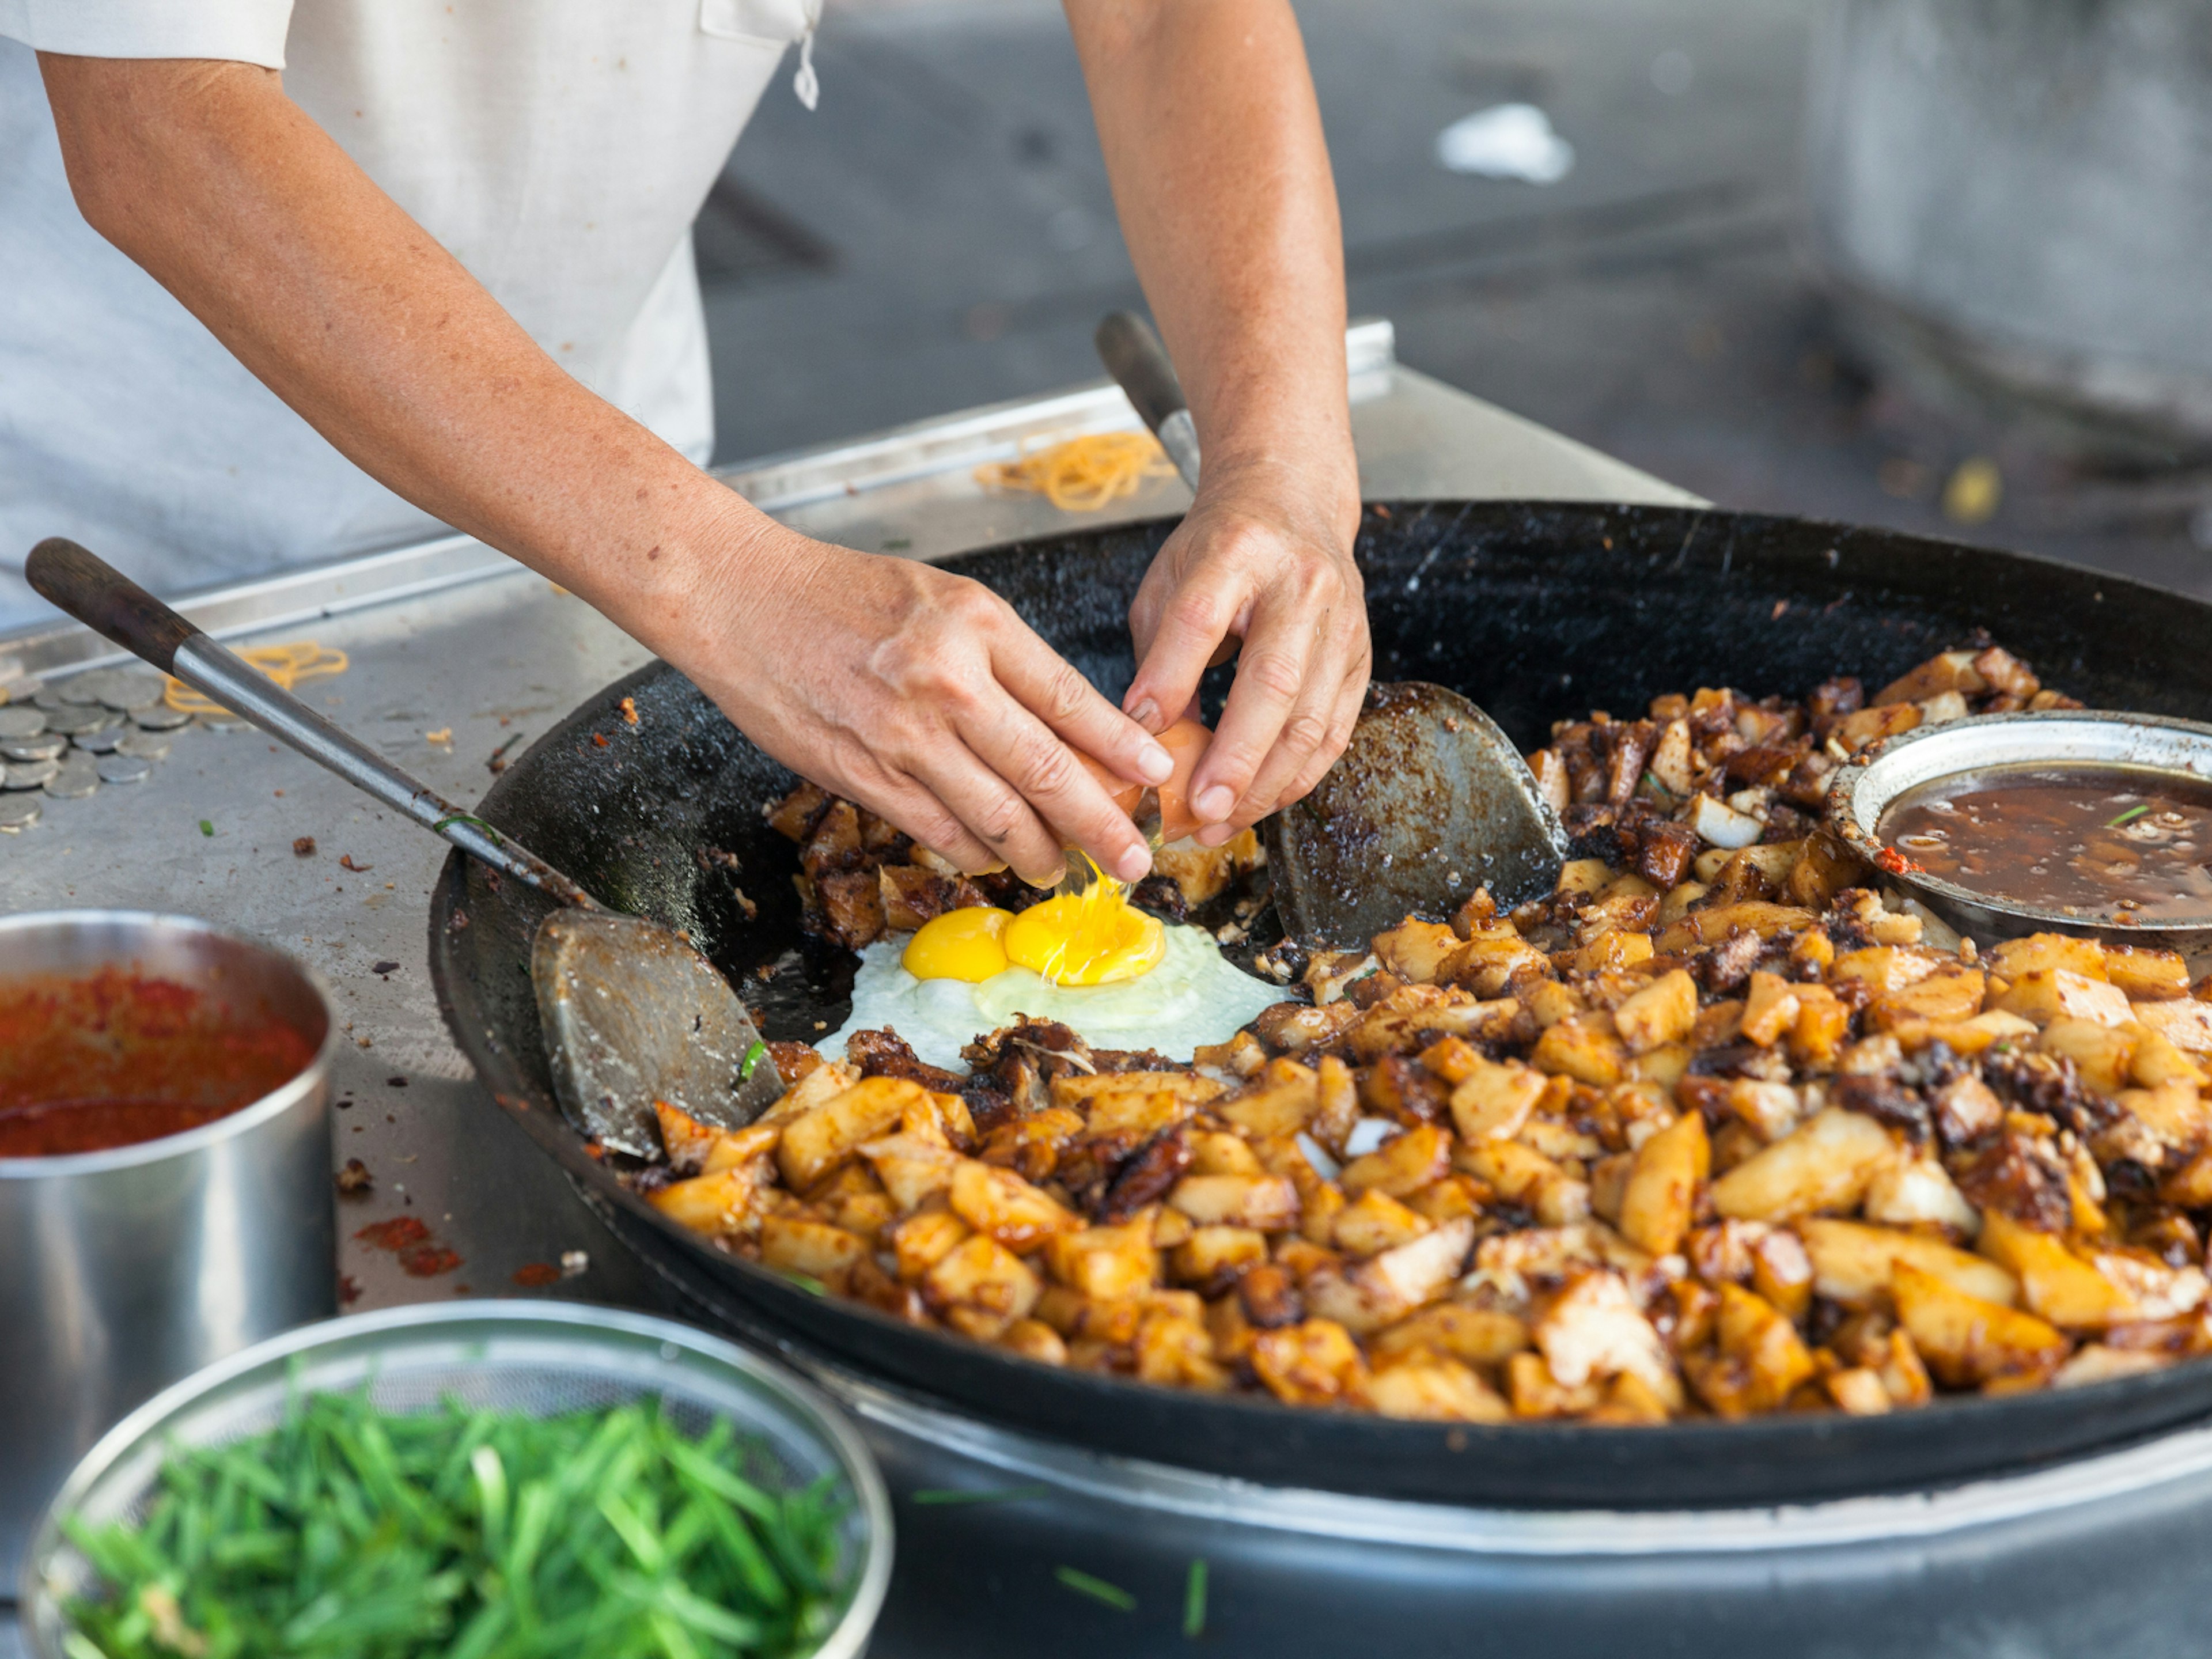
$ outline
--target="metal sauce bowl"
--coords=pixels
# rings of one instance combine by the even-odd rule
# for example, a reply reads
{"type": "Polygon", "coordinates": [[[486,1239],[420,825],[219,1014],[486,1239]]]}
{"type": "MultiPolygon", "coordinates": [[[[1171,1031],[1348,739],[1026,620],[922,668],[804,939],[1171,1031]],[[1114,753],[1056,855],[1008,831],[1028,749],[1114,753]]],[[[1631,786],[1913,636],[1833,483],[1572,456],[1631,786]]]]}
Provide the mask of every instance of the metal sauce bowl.
{"type": "Polygon", "coordinates": [[[1999,768],[2057,765],[2137,768],[2162,771],[2201,786],[2212,782],[2212,726],[2170,718],[2099,711],[2063,709],[1974,716],[1917,729],[1874,743],[1838,769],[1830,786],[1825,811],[1829,826],[1853,849],[1963,934],[1991,942],[2037,932],[2049,932],[2179,951],[2194,963],[2212,953],[2212,923],[2120,925],[1990,896],[1916,871],[1893,868],[1897,860],[1875,833],[1883,813],[1896,799],[1914,787],[1947,777],[1999,768]]]}
{"type": "Polygon", "coordinates": [[[170,1382],[253,1342],[335,1312],[335,1213],[331,1195],[327,1071],[335,1025],[321,987],[307,971],[273,951],[198,921],[139,913],[78,910],[0,918],[0,976],[73,977],[110,967],[185,984],[253,1018],[290,1024],[315,1051],[307,1067],[272,1092],[229,1115],[181,1133],[106,1151],[0,1161],[0,1584],[13,1580],[34,1518],[74,1463],[119,1417],[170,1382]]]}

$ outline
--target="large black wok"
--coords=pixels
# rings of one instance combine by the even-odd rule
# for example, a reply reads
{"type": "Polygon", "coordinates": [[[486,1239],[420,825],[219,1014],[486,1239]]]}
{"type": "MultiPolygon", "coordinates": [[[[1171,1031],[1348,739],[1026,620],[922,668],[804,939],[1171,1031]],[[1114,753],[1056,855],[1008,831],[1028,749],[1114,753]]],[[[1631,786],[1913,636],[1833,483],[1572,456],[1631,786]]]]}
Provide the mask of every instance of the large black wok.
{"type": "MultiPolygon", "coordinates": [[[[1890,1417],[1788,1416],[1634,1431],[1561,1425],[1448,1426],[1302,1411],[1056,1370],[809,1293],[782,1277],[721,1255],[623,1191],[552,1103],[527,963],[543,899],[455,855],[432,899],[431,969],[449,1024],[494,1095],[573,1176],[629,1243],[719,1319],[963,1413],[1091,1447],[1261,1481],[1395,1498],[1508,1504],[1650,1507],[1779,1502],[1939,1483],[2066,1456],[2212,1413],[2212,1364],[2201,1362],[2075,1391],[1958,1401],[1890,1417]]],[[[2212,606],[2154,588],[2033,558],[1872,531],[1719,512],[1553,504],[1407,503],[1370,508],[1359,536],[1380,678],[1439,681],[1478,700],[1524,748],[1544,740],[1551,720],[1594,708],[1638,712],[1658,691],[1729,684],[1755,693],[1800,692],[1836,672],[1882,680],[1983,628],[2088,704],[2212,719],[2212,606]]],[[[842,1021],[841,965],[799,933],[794,849],[763,823],[760,809],[793,783],[677,673],[656,664],[602,692],[507,769],[480,810],[611,902],[690,932],[759,1008],[773,1036],[813,1037],[815,1019],[842,1021]],[[737,854],[740,871],[696,856],[703,845],[737,854]],[[753,970],[781,958],[799,962],[763,982],[753,970]],[[738,884],[759,908],[748,921],[735,898],[738,884]],[[616,710],[634,697],[635,726],[616,710]]],[[[1170,524],[1162,522],[1026,543],[966,556],[949,565],[991,585],[1110,696],[1131,676],[1125,607],[1170,524]]]]}

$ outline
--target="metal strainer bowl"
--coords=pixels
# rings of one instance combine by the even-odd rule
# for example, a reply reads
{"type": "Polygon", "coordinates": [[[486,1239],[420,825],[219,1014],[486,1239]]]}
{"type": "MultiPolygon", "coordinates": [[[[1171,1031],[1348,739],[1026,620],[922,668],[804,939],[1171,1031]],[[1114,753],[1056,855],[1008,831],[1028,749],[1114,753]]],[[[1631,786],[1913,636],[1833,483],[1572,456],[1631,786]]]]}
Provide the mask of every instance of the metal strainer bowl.
{"type": "Polygon", "coordinates": [[[395,1413],[431,1409],[448,1395],[471,1405],[548,1415],[659,1395],[676,1424],[696,1434],[720,1417],[759,1441],[793,1486],[839,1474],[853,1498],[842,1529],[846,1606],[815,1659],[860,1659],[888,1590],[893,1545],[890,1509],[874,1457],[829,1400],[787,1370],[729,1343],[670,1321],[618,1310],[546,1302],[494,1302],[402,1307],[304,1327],[247,1349],[169,1388],[119,1423],[82,1461],[46,1510],[24,1563],[21,1627],[34,1659],[65,1659],[64,1606],[91,1584],[90,1566],[59,1530],[59,1517],[76,1512],[96,1525],[131,1517],[145,1503],[169,1443],[222,1443],[273,1428],[282,1419],[289,1391],[348,1392],[367,1384],[371,1403],[395,1413]]]}

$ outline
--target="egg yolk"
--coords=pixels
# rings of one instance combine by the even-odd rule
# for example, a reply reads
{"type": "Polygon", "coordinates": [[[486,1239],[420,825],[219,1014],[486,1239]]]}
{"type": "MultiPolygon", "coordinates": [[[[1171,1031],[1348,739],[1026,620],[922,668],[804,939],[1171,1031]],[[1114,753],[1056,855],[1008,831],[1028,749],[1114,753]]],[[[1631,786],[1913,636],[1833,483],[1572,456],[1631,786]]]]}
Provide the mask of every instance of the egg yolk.
{"type": "Polygon", "coordinates": [[[1005,928],[1005,954],[1014,963],[1030,969],[1055,985],[1096,986],[1138,977],[1158,965],[1167,951],[1163,922],[1129,906],[1123,884],[1101,876],[1080,894],[1056,896],[1022,912],[1005,928]]]}
{"type": "Polygon", "coordinates": [[[929,921],[916,931],[901,958],[905,969],[919,980],[949,979],[980,983],[1009,967],[1009,953],[1003,941],[1014,915],[1000,908],[971,907],[949,911],[929,921]]]}

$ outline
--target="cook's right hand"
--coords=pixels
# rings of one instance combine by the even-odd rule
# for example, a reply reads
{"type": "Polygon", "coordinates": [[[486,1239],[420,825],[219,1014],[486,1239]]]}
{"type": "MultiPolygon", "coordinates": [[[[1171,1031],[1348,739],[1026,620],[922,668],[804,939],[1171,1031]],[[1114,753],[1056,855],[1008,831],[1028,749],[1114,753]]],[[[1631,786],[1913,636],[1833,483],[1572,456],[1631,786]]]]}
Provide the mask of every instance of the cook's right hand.
{"type": "Polygon", "coordinates": [[[910,560],[855,552],[773,528],[718,565],[696,597],[672,659],[757,744],[800,775],[865,806],[971,872],[1004,863],[1032,884],[1048,886],[1060,879],[1064,846],[1077,846],[1125,881],[1142,878],[1152,862],[1145,840],[1073,752],[1080,750],[1129,781],[1156,785],[1172,775],[1173,760],[1158,741],[1099,694],[992,592],[976,582],[910,560]]]}

